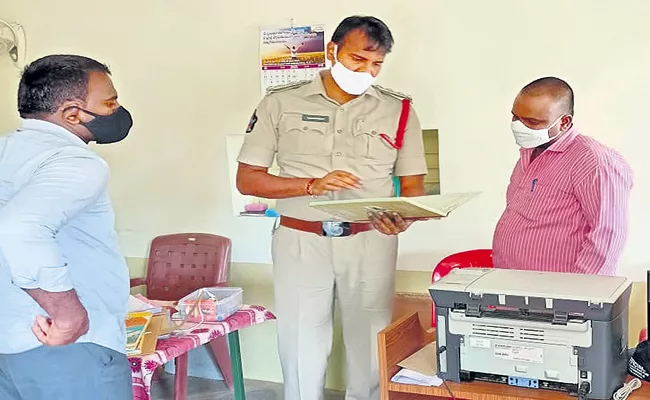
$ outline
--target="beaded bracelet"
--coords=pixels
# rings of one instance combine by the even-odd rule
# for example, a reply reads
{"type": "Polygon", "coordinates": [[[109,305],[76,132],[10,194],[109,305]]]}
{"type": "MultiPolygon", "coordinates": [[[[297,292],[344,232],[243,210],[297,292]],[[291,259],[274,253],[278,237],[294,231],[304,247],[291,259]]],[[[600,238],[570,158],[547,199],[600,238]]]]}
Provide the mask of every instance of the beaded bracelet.
{"type": "Polygon", "coordinates": [[[314,196],[313,192],[312,191],[312,187],[316,179],[314,178],[309,181],[306,186],[306,193],[310,196],[314,196]]]}

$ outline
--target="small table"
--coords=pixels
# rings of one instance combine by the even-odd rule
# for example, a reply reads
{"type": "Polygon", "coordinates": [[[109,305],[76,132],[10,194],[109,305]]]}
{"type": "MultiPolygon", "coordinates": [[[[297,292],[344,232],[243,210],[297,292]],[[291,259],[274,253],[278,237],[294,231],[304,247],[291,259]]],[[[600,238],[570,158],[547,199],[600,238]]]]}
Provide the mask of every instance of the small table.
{"type": "MultiPolygon", "coordinates": [[[[413,313],[397,321],[379,333],[378,338],[381,400],[427,400],[452,398],[445,387],[429,387],[394,383],[390,380],[399,369],[397,364],[435,340],[435,331],[431,329],[427,330],[423,328],[417,313],[413,313]]],[[[449,382],[448,386],[456,399],[487,400],[576,400],[577,398],[561,392],[538,389],[530,389],[514,387],[501,384],[475,381],[476,382],[458,383],[449,382]]],[[[644,382],[642,386],[629,396],[629,400],[650,398],[650,384],[644,382]]]]}
{"type": "Polygon", "coordinates": [[[241,309],[224,321],[216,323],[203,323],[182,336],[173,336],[163,339],[159,339],[156,348],[156,352],[146,355],[129,357],[132,374],[133,396],[134,400],[149,400],[152,379],[155,371],[158,367],[174,359],[183,359],[184,368],[178,368],[176,371],[175,400],[184,400],[186,396],[187,357],[189,351],[209,342],[214,339],[227,335],[232,365],[234,388],[234,396],[236,400],[245,400],[245,395],[238,330],[275,319],[275,315],[262,306],[244,305],[241,309]],[[179,381],[184,383],[179,385],[179,381]]]}

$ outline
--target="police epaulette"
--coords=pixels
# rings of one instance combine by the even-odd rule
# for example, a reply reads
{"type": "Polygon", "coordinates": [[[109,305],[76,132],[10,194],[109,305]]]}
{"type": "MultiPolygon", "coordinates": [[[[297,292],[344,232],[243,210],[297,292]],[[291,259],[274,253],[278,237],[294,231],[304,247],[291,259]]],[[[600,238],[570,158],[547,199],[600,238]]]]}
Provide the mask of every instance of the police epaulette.
{"type": "Polygon", "coordinates": [[[412,102],[412,97],[406,94],[392,90],[392,89],[387,88],[377,85],[373,85],[373,87],[382,93],[393,97],[398,99],[399,100],[407,99],[412,102]]]}
{"type": "Polygon", "coordinates": [[[268,94],[280,92],[296,88],[298,88],[307,84],[311,82],[310,80],[303,80],[305,81],[301,81],[287,84],[275,86],[267,88],[266,93],[268,94]]]}

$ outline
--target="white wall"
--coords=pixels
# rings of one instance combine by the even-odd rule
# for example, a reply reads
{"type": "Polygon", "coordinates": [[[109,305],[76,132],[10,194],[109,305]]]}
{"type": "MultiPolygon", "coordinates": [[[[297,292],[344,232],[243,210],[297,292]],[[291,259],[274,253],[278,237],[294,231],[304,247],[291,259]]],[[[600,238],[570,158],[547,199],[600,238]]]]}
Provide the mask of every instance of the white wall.
{"type": "MultiPolygon", "coordinates": [[[[92,5],[92,12],[45,0],[0,0],[0,18],[22,22],[29,36],[29,59],[54,52],[72,52],[92,56],[111,65],[122,103],[131,110],[136,120],[132,135],[125,143],[100,148],[112,167],[112,189],[124,251],[131,256],[145,256],[150,239],[157,234],[180,231],[210,231],[234,238],[234,261],[269,262],[270,220],[233,218],[225,146],[225,135],[242,132],[259,97],[259,74],[257,69],[258,29],[261,25],[287,24],[293,17],[296,23],[327,23],[329,32],[343,17],[355,13],[373,14],[385,20],[395,34],[396,46],[382,75],[381,84],[412,94],[424,128],[439,128],[442,191],[483,190],[483,195],[456,212],[449,220],[417,224],[402,237],[400,268],[429,270],[441,257],[459,250],[490,246],[493,228],[503,208],[505,188],[518,152],[509,132],[510,108],[515,94],[526,83],[545,74],[565,78],[576,91],[576,122],[583,132],[617,148],[629,160],[637,175],[632,201],[631,235],[622,262],[623,272],[639,279],[650,261],[644,238],[650,215],[643,205],[650,204],[650,174],[646,159],[650,141],[646,127],[646,115],[650,102],[650,1],[556,0],[539,1],[503,0],[488,2],[481,0],[346,1],[338,0],[315,4],[297,0],[228,2],[212,0],[175,1],[169,0],[120,0],[92,5]]],[[[0,62],[0,126],[6,127],[15,121],[15,78],[15,70],[0,62]]]]}

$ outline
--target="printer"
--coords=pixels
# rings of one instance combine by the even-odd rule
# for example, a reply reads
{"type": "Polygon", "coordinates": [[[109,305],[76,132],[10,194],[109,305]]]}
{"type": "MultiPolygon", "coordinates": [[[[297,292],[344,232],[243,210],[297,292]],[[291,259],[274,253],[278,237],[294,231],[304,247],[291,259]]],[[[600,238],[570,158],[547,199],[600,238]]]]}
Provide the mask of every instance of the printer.
{"type": "Polygon", "coordinates": [[[438,373],[440,378],[456,382],[478,380],[501,383],[513,386],[564,391],[583,399],[611,399],[613,394],[625,381],[627,372],[628,316],[628,304],[632,283],[628,278],[576,274],[484,268],[454,269],[428,289],[435,304],[438,373]]]}

